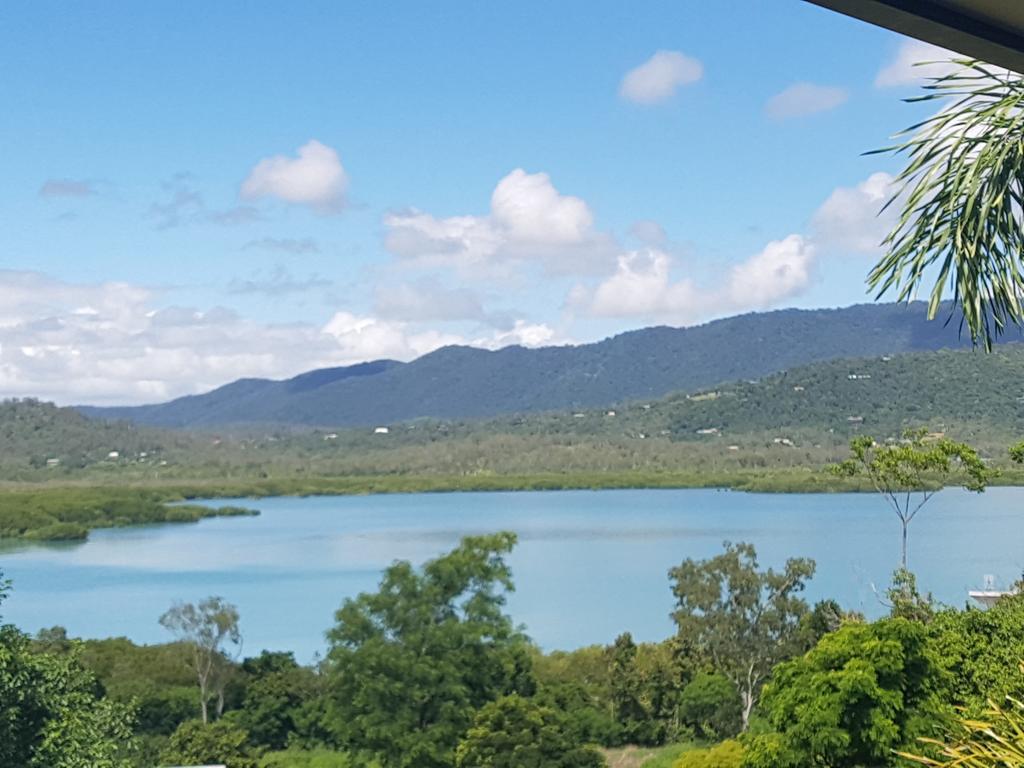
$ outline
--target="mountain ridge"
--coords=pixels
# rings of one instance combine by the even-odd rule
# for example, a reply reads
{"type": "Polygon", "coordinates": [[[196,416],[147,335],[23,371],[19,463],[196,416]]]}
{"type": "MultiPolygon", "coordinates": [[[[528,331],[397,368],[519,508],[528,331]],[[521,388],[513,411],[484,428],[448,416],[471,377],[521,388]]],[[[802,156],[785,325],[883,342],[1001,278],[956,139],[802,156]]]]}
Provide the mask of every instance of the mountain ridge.
{"type": "Polygon", "coordinates": [[[909,304],[862,304],[833,309],[788,309],[738,315],[687,328],[658,326],[628,331],[594,343],[529,349],[518,345],[492,350],[463,346],[446,346],[406,363],[384,360],[310,371],[287,380],[241,379],[204,394],[190,395],[160,404],[120,407],[79,407],[79,411],[93,417],[124,419],[140,424],[177,428],[215,428],[234,425],[270,424],[330,427],[369,426],[421,418],[480,419],[510,414],[594,407],[706,388],[723,382],[757,378],[816,361],[972,346],[958,331],[958,319],[927,321],[923,302],[909,304]]]}

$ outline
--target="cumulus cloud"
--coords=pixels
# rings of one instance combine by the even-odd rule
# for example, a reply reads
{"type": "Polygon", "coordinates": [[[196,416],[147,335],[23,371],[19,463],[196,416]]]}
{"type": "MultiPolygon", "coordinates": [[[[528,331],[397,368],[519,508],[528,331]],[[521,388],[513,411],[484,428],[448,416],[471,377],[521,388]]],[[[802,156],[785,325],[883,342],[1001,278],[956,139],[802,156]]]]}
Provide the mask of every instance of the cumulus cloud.
{"type": "Polygon", "coordinates": [[[766,114],[772,119],[781,120],[809,115],[834,109],[846,102],[849,95],[846,89],[833,86],[825,86],[807,82],[800,82],[791,85],[769,99],[765,107],[766,114]]]}
{"type": "Polygon", "coordinates": [[[679,87],[699,81],[703,75],[703,66],[701,62],[678,51],[659,50],[650,59],[628,72],[622,79],[619,89],[619,96],[631,102],[646,105],[651,105],[661,103],[671,98],[679,87]]]}
{"type": "Polygon", "coordinates": [[[604,270],[614,257],[615,245],[609,236],[595,231],[590,207],[580,198],[559,193],[546,173],[531,174],[521,169],[516,169],[499,181],[491,197],[489,214],[484,216],[465,215],[442,218],[417,210],[389,213],[384,218],[384,246],[398,258],[426,266],[446,266],[458,268],[464,275],[487,276],[507,274],[517,263],[538,262],[549,272],[559,274],[604,270]]]}
{"type": "Polygon", "coordinates": [[[893,176],[884,172],[876,172],[855,186],[836,188],[812,216],[811,227],[815,238],[822,246],[831,249],[873,254],[879,250],[880,244],[895,223],[898,207],[892,206],[880,215],[880,211],[893,193],[893,176]]]}
{"type": "Polygon", "coordinates": [[[296,157],[278,155],[260,160],[253,168],[241,186],[240,194],[243,199],[250,200],[265,198],[276,198],[289,203],[306,205],[321,214],[336,213],[345,207],[348,177],[337,153],[334,149],[314,139],[298,148],[296,157]]]}
{"type": "Polygon", "coordinates": [[[956,71],[959,67],[948,60],[952,58],[963,58],[958,54],[928,43],[912,39],[905,39],[901,43],[892,59],[878,71],[874,83],[876,87],[890,87],[920,84],[928,78],[941,77],[956,71]]]}
{"type": "Polygon", "coordinates": [[[506,329],[476,339],[439,331],[415,323],[338,311],[322,326],[309,323],[270,324],[255,322],[223,307],[200,308],[162,305],[162,296],[150,289],[123,283],[70,283],[37,272],[0,270],[0,398],[34,396],[63,403],[124,404],[158,401],[207,390],[242,377],[284,378],[318,367],[348,364],[387,357],[408,360],[445,345],[470,343],[491,348],[516,343],[535,345],[557,340],[556,334],[546,326],[519,320],[506,329]]]}
{"type": "Polygon", "coordinates": [[[84,198],[99,194],[93,181],[64,178],[46,179],[40,187],[38,193],[42,198],[84,198]]]}
{"type": "Polygon", "coordinates": [[[578,285],[570,295],[568,302],[570,308],[595,316],[608,317],[636,317],[688,324],[718,314],[769,308],[800,293],[810,284],[815,258],[815,247],[802,235],[791,235],[782,240],[771,242],[760,252],[732,268],[721,284],[705,287],[688,278],[673,281],[671,274],[673,259],[664,252],[652,248],[620,255],[616,271],[591,291],[578,285]]]}

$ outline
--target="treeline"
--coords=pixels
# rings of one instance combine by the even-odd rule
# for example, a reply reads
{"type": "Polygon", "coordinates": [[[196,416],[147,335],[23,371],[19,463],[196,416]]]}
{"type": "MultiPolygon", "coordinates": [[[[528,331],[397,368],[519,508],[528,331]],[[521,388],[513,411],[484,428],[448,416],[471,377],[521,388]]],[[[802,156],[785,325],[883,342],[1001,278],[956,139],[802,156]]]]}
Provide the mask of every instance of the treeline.
{"type": "Polygon", "coordinates": [[[236,506],[210,507],[194,504],[174,503],[182,497],[172,492],[145,489],[57,487],[40,490],[18,490],[5,492],[0,499],[0,538],[57,541],[84,540],[90,529],[161,523],[193,523],[205,518],[223,516],[251,516],[259,514],[256,510],[236,506]]]}
{"type": "Polygon", "coordinates": [[[0,763],[65,768],[86,764],[122,768],[159,765],[223,763],[232,768],[413,768],[598,768],[605,765],[605,749],[628,744],[673,746],[677,768],[794,768],[811,765],[844,767],[905,765],[904,752],[945,764],[943,740],[966,738],[960,722],[982,716],[992,703],[1024,691],[1024,596],[1007,596],[990,610],[942,608],[920,593],[910,572],[898,571],[887,595],[891,615],[871,623],[827,600],[810,607],[799,595],[815,570],[813,561],[792,558],[781,570],[762,569],[750,544],[726,544],[722,553],[705,561],[686,560],[669,572],[677,633],[662,643],[637,643],[625,632],[608,646],[541,654],[504,611],[505,594],[514,587],[505,558],[516,542],[513,533],[465,538],[457,548],[417,568],[400,561],[385,570],[378,590],[344,600],[329,631],[327,656],[311,666],[299,665],[289,653],[269,652],[239,661],[240,616],[221,598],[173,606],[160,620],[177,638],[166,645],[138,646],[125,639],[75,641],[58,627],[29,638],[8,625],[0,631],[0,763]]]}

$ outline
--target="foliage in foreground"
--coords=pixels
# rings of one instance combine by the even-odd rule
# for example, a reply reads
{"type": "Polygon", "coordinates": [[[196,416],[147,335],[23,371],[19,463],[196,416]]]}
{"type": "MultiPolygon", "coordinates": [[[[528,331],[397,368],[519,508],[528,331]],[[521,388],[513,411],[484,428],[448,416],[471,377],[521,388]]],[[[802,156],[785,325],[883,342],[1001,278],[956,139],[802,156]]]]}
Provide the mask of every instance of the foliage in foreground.
{"type": "MultiPolygon", "coordinates": [[[[0,630],[0,765],[30,768],[129,768],[133,742],[133,720],[130,708],[102,697],[94,677],[81,664],[76,653],[59,656],[33,651],[29,638],[10,625],[1,625],[0,630]]],[[[6,594],[6,586],[0,577],[0,604],[6,594]]]]}
{"type": "Polygon", "coordinates": [[[921,739],[923,745],[930,747],[933,755],[922,755],[918,749],[901,753],[902,757],[927,766],[954,768],[1018,768],[1024,764],[1024,703],[1009,696],[1004,706],[992,703],[979,719],[959,718],[956,723],[952,740],[948,742],[936,739],[921,739]]]}

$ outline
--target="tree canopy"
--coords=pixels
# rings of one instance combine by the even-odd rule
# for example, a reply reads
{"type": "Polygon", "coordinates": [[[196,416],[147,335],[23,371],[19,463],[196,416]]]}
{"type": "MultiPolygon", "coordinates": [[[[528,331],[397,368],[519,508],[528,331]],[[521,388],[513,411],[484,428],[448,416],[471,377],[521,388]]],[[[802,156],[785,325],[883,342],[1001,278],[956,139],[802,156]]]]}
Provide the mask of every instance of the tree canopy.
{"type": "Polygon", "coordinates": [[[455,748],[471,724],[476,710],[505,694],[533,692],[525,641],[503,610],[506,592],[513,588],[511,572],[504,558],[516,542],[515,534],[505,533],[466,537],[453,551],[427,562],[420,570],[401,560],[385,570],[378,591],[347,599],[336,615],[337,623],[329,632],[328,672],[330,695],[328,723],[342,746],[377,758],[387,768],[447,768],[455,762],[455,748]]]}
{"type": "Polygon", "coordinates": [[[745,731],[764,682],[777,663],[801,651],[801,620],[808,612],[808,603],[798,596],[815,570],[814,560],[799,558],[789,559],[782,571],[759,570],[755,548],[749,543],[732,544],[726,541],[724,553],[703,561],[688,559],[670,571],[677,608],[674,615],[680,637],[691,642],[713,662],[714,668],[734,685],[742,700],[741,719],[745,731]]]}

